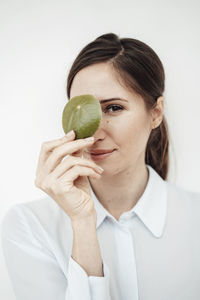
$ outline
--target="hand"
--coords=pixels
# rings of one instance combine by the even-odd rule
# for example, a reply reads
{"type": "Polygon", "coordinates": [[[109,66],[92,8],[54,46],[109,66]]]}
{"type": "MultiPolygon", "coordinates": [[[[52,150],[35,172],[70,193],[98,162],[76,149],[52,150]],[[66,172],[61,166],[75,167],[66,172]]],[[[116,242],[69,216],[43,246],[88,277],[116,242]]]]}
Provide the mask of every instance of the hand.
{"type": "Polygon", "coordinates": [[[80,139],[74,140],[75,136],[74,131],[72,136],[67,136],[56,140],[45,142],[42,145],[40,153],[36,172],[35,185],[53,198],[61,208],[65,211],[72,221],[82,218],[86,218],[89,216],[96,214],[93,201],[90,192],[90,184],[87,175],[97,179],[101,178],[101,174],[102,172],[96,164],[92,161],[83,157],[75,156],[81,154],[83,149],[92,145],[95,141],[87,141],[87,139],[80,139]],[[67,154],[67,158],[63,159],[67,154]]]}

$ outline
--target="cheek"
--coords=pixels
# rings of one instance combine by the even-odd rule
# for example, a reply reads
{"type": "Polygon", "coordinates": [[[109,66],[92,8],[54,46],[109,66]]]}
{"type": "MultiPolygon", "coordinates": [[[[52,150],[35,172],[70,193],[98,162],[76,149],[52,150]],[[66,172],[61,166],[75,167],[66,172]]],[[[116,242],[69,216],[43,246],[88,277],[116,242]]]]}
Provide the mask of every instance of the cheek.
{"type": "Polygon", "coordinates": [[[140,153],[145,151],[147,142],[149,137],[150,131],[149,133],[149,129],[148,120],[144,117],[139,120],[138,121],[137,126],[135,123],[133,124],[134,128],[134,131],[132,140],[133,144],[135,144],[134,148],[136,148],[136,151],[140,153]]]}
{"type": "Polygon", "coordinates": [[[116,143],[121,149],[122,145],[124,149],[128,148],[132,148],[134,152],[139,150],[143,147],[145,147],[147,141],[149,136],[148,116],[143,112],[145,111],[139,111],[134,114],[133,112],[127,113],[117,118],[110,118],[105,121],[108,132],[112,133],[114,139],[116,143]]]}
{"type": "Polygon", "coordinates": [[[118,132],[116,128],[118,140],[121,144],[120,146],[123,146],[125,152],[130,150],[130,148],[133,155],[139,152],[143,152],[145,150],[149,135],[149,131],[148,120],[146,116],[141,115],[135,118],[131,117],[132,118],[128,118],[123,122],[119,122],[117,126],[118,128],[118,132]]]}

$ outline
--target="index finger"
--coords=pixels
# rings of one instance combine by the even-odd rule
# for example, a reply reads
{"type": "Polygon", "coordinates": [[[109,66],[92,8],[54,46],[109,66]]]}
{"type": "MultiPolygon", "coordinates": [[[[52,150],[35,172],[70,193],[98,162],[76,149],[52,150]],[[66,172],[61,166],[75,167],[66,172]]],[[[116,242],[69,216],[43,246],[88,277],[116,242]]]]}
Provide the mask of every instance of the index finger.
{"type": "Polygon", "coordinates": [[[73,141],[75,137],[75,133],[76,132],[72,131],[72,134],[67,133],[64,137],[50,141],[44,142],[41,147],[39,159],[39,163],[40,163],[44,162],[49,152],[51,152],[56,148],[61,145],[62,145],[67,142],[73,141]]]}
{"type": "Polygon", "coordinates": [[[93,144],[95,139],[93,137],[89,137],[89,138],[82,139],[78,139],[74,141],[69,141],[66,145],[64,144],[58,147],[54,152],[54,160],[56,157],[56,159],[65,157],[67,155],[74,155],[74,154],[80,157],[83,157],[83,152],[85,148],[89,147],[93,144]]]}

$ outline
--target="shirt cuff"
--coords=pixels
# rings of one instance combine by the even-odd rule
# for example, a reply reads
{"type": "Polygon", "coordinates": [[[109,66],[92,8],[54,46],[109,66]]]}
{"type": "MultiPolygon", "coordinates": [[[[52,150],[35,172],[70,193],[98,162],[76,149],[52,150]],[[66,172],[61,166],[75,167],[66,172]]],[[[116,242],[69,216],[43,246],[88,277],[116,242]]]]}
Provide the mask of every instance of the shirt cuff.
{"type": "Polygon", "coordinates": [[[109,283],[110,275],[109,269],[105,262],[103,260],[103,269],[104,277],[90,276],[88,278],[90,289],[91,299],[94,300],[108,300],[112,299],[110,297],[109,283]]]}
{"type": "Polygon", "coordinates": [[[68,267],[67,276],[68,283],[67,292],[67,300],[69,299],[80,300],[80,299],[85,300],[91,300],[88,280],[88,276],[84,269],[70,256],[68,267]]]}
{"type": "Polygon", "coordinates": [[[70,257],[69,261],[68,270],[68,274],[67,278],[68,280],[67,295],[67,299],[84,300],[110,300],[109,285],[109,278],[110,274],[107,266],[104,261],[103,264],[103,269],[104,277],[96,276],[88,276],[85,270],[71,257],[70,257]]]}

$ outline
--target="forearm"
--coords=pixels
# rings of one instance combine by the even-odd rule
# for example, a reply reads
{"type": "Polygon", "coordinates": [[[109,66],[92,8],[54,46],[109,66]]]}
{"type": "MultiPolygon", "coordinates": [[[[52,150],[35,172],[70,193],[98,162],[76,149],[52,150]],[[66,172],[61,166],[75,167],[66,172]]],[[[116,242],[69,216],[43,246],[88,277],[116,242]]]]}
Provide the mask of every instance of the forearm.
{"type": "Polygon", "coordinates": [[[104,276],[103,271],[103,267],[101,253],[96,231],[96,218],[95,214],[85,219],[73,220],[72,224],[73,232],[73,240],[72,257],[86,272],[90,276],[104,276]]]}

